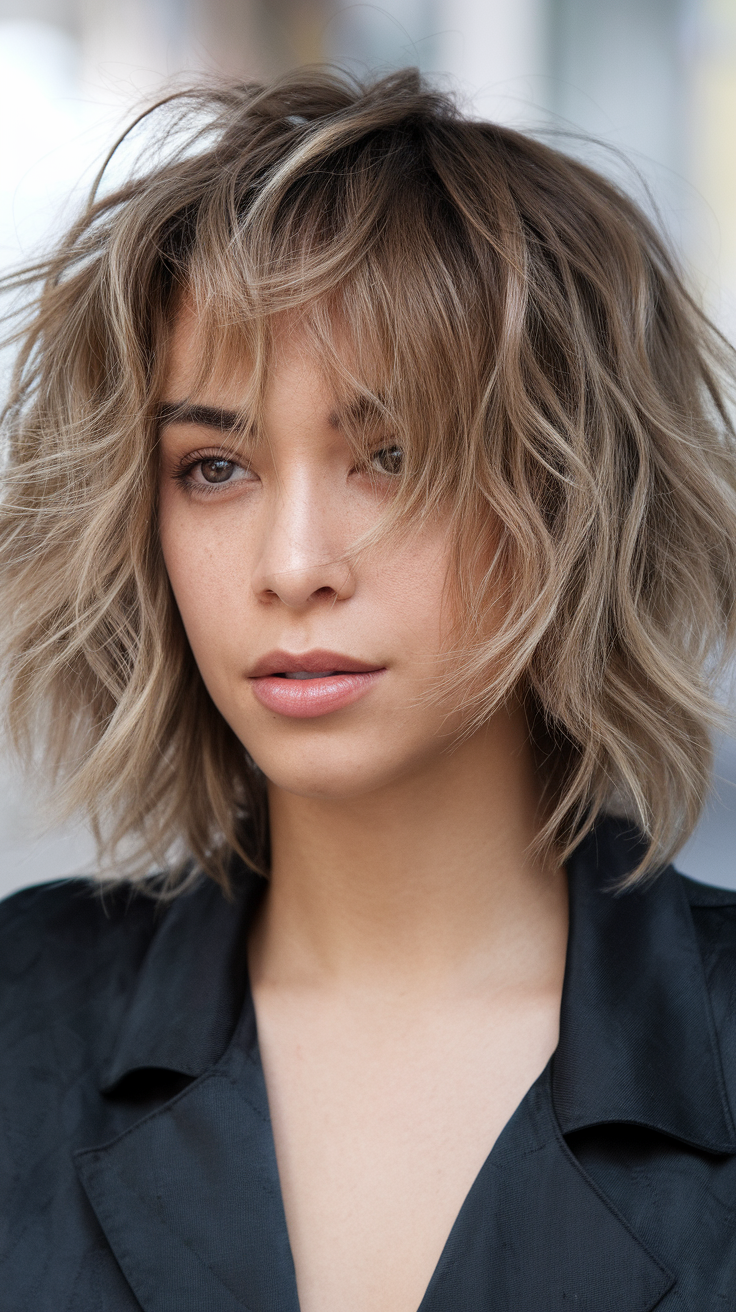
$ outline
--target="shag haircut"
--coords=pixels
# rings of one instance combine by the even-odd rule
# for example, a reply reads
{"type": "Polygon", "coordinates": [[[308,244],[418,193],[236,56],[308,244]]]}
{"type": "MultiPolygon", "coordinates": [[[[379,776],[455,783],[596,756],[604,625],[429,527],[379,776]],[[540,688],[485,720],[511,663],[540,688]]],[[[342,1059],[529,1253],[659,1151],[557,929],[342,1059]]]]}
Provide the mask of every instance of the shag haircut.
{"type": "MultiPolygon", "coordinates": [[[[380,414],[405,457],[381,534],[406,528],[440,506],[449,514],[462,622],[448,669],[475,726],[515,691],[523,695],[547,797],[541,843],[567,855],[601,811],[623,809],[649,840],[639,877],[676,850],[697,821],[710,780],[715,680],[734,648],[736,581],[736,454],[727,400],[735,369],[729,348],[689,295],[666,244],[637,205],[597,172],[526,134],[463,116],[452,102],[408,70],[366,85],[322,72],[299,72],[273,83],[178,91],[149,112],[157,145],[109,195],[97,188],[80,218],[48,258],[5,284],[38,291],[13,337],[19,354],[5,419],[6,459],[0,517],[0,593],[9,732],[28,762],[49,764],[66,809],[86,808],[100,845],[102,868],[132,877],[167,859],[170,892],[199,868],[226,885],[233,852],[264,872],[269,859],[264,779],[210,699],[192,657],[166,575],[157,533],[157,427],[163,357],[177,307],[186,295],[206,325],[201,384],[234,350],[252,361],[253,397],[262,392],[278,315],[294,314],[353,413],[380,414]]],[[[350,437],[359,449],[371,437],[358,421],[350,437]]]]}

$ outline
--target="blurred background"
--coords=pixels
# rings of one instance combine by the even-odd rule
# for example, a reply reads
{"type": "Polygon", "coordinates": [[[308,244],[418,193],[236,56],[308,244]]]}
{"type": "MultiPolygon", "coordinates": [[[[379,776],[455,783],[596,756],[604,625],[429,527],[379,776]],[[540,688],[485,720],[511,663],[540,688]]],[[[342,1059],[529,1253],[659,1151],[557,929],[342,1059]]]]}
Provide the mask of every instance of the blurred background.
{"type": "MultiPolygon", "coordinates": [[[[413,64],[460,96],[465,106],[483,116],[555,135],[560,145],[615,176],[660,218],[707,307],[727,334],[736,340],[736,0],[390,0],[386,4],[343,3],[339,0],[0,0],[0,269],[28,259],[70,219],[109,144],[133,111],[154,97],[164,83],[211,71],[257,79],[306,62],[331,61],[360,74],[413,64]]],[[[0,895],[26,884],[92,868],[92,844],[84,829],[54,830],[45,825],[39,803],[8,764],[0,767],[0,895]]],[[[736,744],[724,739],[718,746],[716,787],[702,824],[680,857],[680,868],[700,879],[736,888],[736,744]]]]}

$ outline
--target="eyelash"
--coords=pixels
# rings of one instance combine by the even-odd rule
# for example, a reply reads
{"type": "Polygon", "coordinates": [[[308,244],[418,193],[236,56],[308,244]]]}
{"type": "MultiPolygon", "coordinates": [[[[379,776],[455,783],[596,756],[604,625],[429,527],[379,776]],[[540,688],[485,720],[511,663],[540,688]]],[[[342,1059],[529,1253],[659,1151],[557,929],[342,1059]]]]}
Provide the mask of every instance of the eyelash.
{"type": "Polygon", "coordinates": [[[231,463],[237,468],[247,471],[249,466],[236,457],[234,453],[219,448],[215,449],[198,450],[187,454],[178,461],[173,472],[173,477],[189,494],[198,496],[215,494],[219,494],[221,489],[228,486],[230,480],[220,483],[195,483],[191,476],[194,470],[200,465],[207,461],[219,460],[231,463]]]}
{"type": "MultiPolygon", "coordinates": [[[[219,448],[215,449],[198,450],[187,454],[178,461],[173,472],[173,477],[190,495],[205,496],[214,494],[221,495],[220,489],[228,487],[230,480],[219,483],[195,483],[191,477],[194,470],[207,461],[220,460],[232,463],[234,467],[248,472],[249,466],[236,458],[235,454],[219,448]]],[[[392,471],[373,467],[373,473],[382,473],[391,479],[399,473],[403,454],[397,446],[387,446],[376,449],[372,454],[369,462],[365,467],[365,472],[371,473],[372,462],[382,455],[397,453],[398,457],[399,469],[392,471]]]]}

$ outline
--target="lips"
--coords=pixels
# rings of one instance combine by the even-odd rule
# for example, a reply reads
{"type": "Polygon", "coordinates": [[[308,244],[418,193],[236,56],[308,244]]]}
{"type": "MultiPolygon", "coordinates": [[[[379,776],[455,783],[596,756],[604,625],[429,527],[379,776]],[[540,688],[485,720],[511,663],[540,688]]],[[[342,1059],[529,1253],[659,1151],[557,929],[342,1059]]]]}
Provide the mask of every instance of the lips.
{"type": "Polygon", "coordinates": [[[383,667],[357,660],[345,655],[322,649],[314,649],[309,651],[296,654],[278,650],[271,652],[258,661],[251,672],[251,678],[258,678],[268,676],[303,675],[322,678],[325,674],[373,672],[383,667]]]}
{"type": "Polygon", "coordinates": [[[265,656],[256,663],[250,676],[250,682],[257,700],[269,710],[294,718],[314,718],[342,708],[358,700],[368,693],[385,672],[385,667],[370,664],[341,654],[323,650],[314,650],[298,654],[276,651],[265,656]]]}

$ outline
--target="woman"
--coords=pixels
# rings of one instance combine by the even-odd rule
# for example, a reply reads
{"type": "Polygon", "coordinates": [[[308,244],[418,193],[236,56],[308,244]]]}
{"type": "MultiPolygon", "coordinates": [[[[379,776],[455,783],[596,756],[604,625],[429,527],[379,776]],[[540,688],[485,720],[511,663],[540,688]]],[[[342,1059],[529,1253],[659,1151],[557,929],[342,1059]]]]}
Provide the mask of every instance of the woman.
{"type": "Polygon", "coordinates": [[[41,270],[41,291],[24,329],[8,416],[9,448],[0,532],[9,725],[19,746],[50,761],[68,808],[86,806],[99,836],[104,883],[75,881],[26,890],[4,904],[3,922],[4,1308],[376,1312],[729,1307],[736,1289],[736,1032],[733,1015],[736,896],[690,883],[666,865],[697,819],[708,784],[717,664],[733,652],[736,585],[736,464],[725,398],[731,355],[688,296],[661,241],[632,201],[583,165],[508,129],[467,120],[409,71],[364,88],[322,74],[178,98],[158,137],[164,153],[91,206],[41,270]]]}

